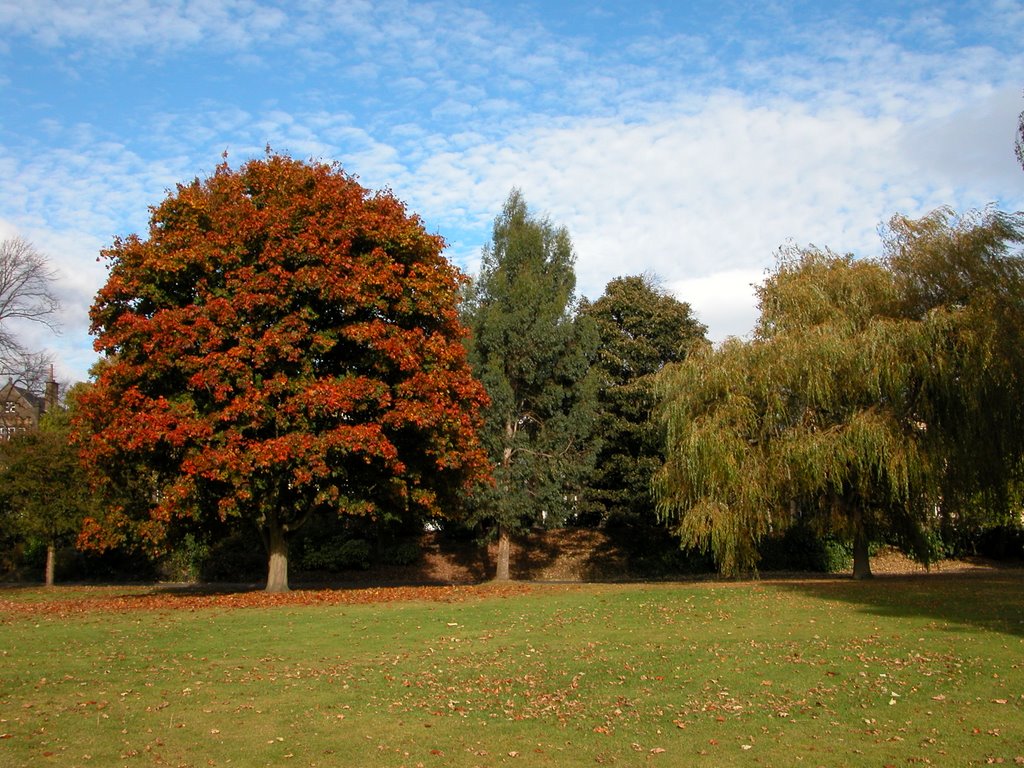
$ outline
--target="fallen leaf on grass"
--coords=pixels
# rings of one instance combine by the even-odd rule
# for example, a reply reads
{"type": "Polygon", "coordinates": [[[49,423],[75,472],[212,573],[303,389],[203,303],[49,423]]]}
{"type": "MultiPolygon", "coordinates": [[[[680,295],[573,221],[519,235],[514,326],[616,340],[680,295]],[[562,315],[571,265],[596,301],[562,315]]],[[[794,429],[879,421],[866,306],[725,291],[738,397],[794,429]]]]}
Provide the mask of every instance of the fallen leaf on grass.
{"type": "Polygon", "coordinates": [[[261,591],[201,594],[178,594],[171,592],[112,596],[103,588],[86,590],[84,597],[26,603],[0,599],[0,612],[12,615],[33,615],[64,616],[98,611],[122,613],[137,611],[195,610],[209,608],[263,608],[285,606],[346,605],[417,601],[460,603],[472,599],[492,596],[503,597],[529,594],[534,589],[525,583],[508,586],[485,585],[472,587],[454,586],[391,587],[375,589],[326,589],[294,590],[288,593],[271,594],[261,591]]]}

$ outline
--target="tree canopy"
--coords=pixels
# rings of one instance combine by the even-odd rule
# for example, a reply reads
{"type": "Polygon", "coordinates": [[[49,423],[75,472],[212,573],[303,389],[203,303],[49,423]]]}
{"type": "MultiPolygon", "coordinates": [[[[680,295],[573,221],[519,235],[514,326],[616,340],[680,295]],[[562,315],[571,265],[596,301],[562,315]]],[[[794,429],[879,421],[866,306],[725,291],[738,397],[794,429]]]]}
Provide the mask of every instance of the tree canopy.
{"type": "Polygon", "coordinates": [[[539,522],[560,524],[575,506],[588,465],[594,389],[588,374],[597,341],[590,323],[576,321],[574,254],[568,231],[530,213],[521,192],[513,189],[494,224],[491,242],[484,248],[481,271],[468,290],[464,314],[471,332],[469,348],[473,369],[486,388],[492,403],[487,407],[483,438],[495,467],[495,487],[482,490],[474,501],[476,520],[496,527],[499,538],[498,578],[508,578],[509,536],[539,522]]]}
{"type": "Polygon", "coordinates": [[[761,317],[752,342],[730,341],[717,350],[703,349],[661,376],[662,416],[668,430],[667,459],[656,480],[660,514],[678,529],[684,544],[712,549],[722,570],[731,574],[755,566],[759,539],[802,518],[851,537],[855,544],[855,576],[868,576],[867,538],[882,531],[922,559],[930,557],[929,536],[960,500],[982,492],[1004,499],[1022,458],[1020,347],[1024,318],[1024,260],[1017,249],[1024,240],[1021,218],[990,211],[958,219],[945,209],[917,221],[894,217],[888,229],[884,259],[858,259],[812,248],[783,253],[775,270],[759,289],[761,317]]]}
{"type": "Polygon", "coordinates": [[[689,305],[676,299],[649,276],[629,276],[614,279],[608,283],[602,296],[582,309],[582,315],[594,322],[599,344],[594,366],[597,379],[596,462],[585,492],[585,522],[614,525],[649,526],[655,524],[654,505],[650,487],[653,474],[664,461],[662,429],[651,417],[656,401],[653,377],[667,364],[681,362],[695,345],[705,342],[705,326],[695,319],[689,305]]]}
{"type": "Polygon", "coordinates": [[[84,456],[100,477],[110,503],[108,513],[89,522],[81,541],[97,548],[132,540],[159,549],[176,524],[205,525],[237,517],[258,524],[269,549],[268,590],[287,589],[287,539],[311,515],[381,515],[397,509],[438,516],[461,487],[487,478],[490,464],[476,434],[487,397],[468,365],[457,305],[462,276],[442,255],[443,242],[389,192],[370,193],[336,165],[302,162],[269,152],[233,171],[225,161],[209,178],[180,185],[152,210],[148,237],[120,237],[102,254],[110,272],[90,311],[96,349],[105,356],[94,385],[82,399],[78,425],[84,456]]]}

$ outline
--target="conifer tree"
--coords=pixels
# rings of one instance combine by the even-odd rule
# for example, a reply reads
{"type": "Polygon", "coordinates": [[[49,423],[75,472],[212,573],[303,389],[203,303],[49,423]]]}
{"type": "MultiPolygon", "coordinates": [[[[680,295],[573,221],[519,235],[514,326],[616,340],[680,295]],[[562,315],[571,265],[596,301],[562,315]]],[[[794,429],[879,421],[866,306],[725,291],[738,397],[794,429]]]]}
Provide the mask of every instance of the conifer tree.
{"type": "Polygon", "coordinates": [[[662,428],[651,416],[655,403],[654,376],[667,364],[681,362],[695,345],[706,343],[704,326],[693,316],[690,306],[674,297],[649,276],[618,277],[609,282],[602,296],[583,310],[583,314],[595,323],[600,346],[595,365],[598,379],[597,458],[585,495],[587,509],[585,522],[613,527],[627,525],[634,539],[639,529],[656,524],[650,479],[664,461],[662,428]]]}
{"type": "Polygon", "coordinates": [[[479,493],[473,501],[473,519],[496,532],[499,544],[496,579],[509,579],[510,538],[536,524],[556,525],[565,520],[578,502],[580,484],[587,471],[594,396],[590,367],[596,343],[592,324],[576,317],[574,254],[568,231],[530,213],[521,192],[513,189],[494,224],[492,238],[484,250],[480,273],[469,288],[463,316],[470,330],[470,360],[477,377],[482,381],[492,402],[485,413],[483,439],[495,468],[495,485],[479,493]]]}

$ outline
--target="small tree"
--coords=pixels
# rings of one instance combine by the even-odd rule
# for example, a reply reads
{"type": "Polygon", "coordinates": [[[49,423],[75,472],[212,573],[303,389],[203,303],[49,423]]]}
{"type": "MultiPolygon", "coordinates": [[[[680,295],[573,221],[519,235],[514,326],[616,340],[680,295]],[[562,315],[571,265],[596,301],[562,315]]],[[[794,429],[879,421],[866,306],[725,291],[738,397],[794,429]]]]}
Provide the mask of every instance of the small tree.
{"type": "Polygon", "coordinates": [[[593,380],[588,376],[596,342],[591,322],[576,319],[574,256],[568,231],[531,215],[520,191],[513,190],[494,224],[492,240],[484,250],[481,271],[468,292],[464,315],[471,332],[469,345],[471,365],[491,396],[483,436],[495,468],[495,486],[478,491],[473,502],[475,519],[495,529],[498,539],[497,580],[508,579],[511,536],[541,522],[557,526],[575,509],[592,455],[589,445],[594,401],[593,380]]]}
{"type": "Polygon", "coordinates": [[[47,586],[54,586],[58,548],[73,541],[80,530],[84,518],[92,510],[92,499],[76,451],[70,442],[70,432],[67,420],[62,411],[45,415],[39,430],[18,435],[0,444],[0,492],[13,530],[26,541],[42,543],[46,548],[45,582],[47,586]]]}
{"type": "Polygon", "coordinates": [[[371,194],[335,165],[301,162],[268,152],[266,158],[247,162],[237,171],[222,163],[210,178],[181,185],[153,210],[148,240],[130,235],[103,252],[110,273],[90,312],[98,350],[107,356],[93,387],[83,398],[79,425],[85,458],[101,477],[110,506],[105,516],[89,521],[81,541],[97,549],[134,539],[158,550],[178,523],[201,527],[237,517],[259,527],[269,551],[267,591],[287,590],[288,538],[313,514],[376,516],[395,509],[440,516],[462,485],[486,479],[489,466],[476,434],[486,396],[467,365],[456,301],[463,276],[442,256],[443,243],[388,192],[371,194]]]}

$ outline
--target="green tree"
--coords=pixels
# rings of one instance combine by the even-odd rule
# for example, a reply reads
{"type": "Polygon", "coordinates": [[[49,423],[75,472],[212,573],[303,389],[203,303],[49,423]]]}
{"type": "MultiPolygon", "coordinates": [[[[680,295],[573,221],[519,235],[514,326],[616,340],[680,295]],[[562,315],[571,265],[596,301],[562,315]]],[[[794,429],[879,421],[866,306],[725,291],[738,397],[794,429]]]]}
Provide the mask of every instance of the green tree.
{"type": "Polygon", "coordinates": [[[695,319],[688,304],[678,300],[648,276],[628,276],[610,281],[601,297],[581,312],[595,324],[599,343],[595,366],[598,381],[598,401],[595,442],[597,453],[594,471],[587,485],[585,522],[625,528],[635,542],[643,528],[657,524],[650,481],[664,461],[664,436],[661,424],[651,417],[656,400],[654,377],[666,364],[681,362],[695,345],[706,343],[706,327],[695,319]]]}
{"type": "Polygon", "coordinates": [[[574,254],[568,230],[531,215],[521,192],[513,189],[494,224],[491,242],[484,248],[481,271],[468,290],[463,314],[471,332],[469,344],[471,364],[492,400],[486,412],[483,438],[495,468],[495,485],[475,493],[473,519],[495,530],[499,541],[496,579],[508,579],[511,536],[539,523],[558,525],[575,509],[592,454],[589,439],[592,428],[594,389],[589,373],[596,342],[591,322],[576,317],[574,254]]]}
{"type": "MultiPolygon", "coordinates": [[[[86,477],[70,439],[70,425],[63,409],[58,408],[42,417],[39,430],[18,435],[0,444],[0,493],[11,530],[26,541],[40,543],[46,547],[45,584],[50,587],[54,584],[58,548],[74,541],[85,517],[94,508],[86,477]]],[[[69,392],[69,401],[73,401],[74,394],[69,392]]]]}
{"type": "Polygon", "coordinates": [[[1010,248],[1021,243],[1021,219],[991,212],[957,221],[946,210],[916,222],[896,217],[891,224],[886,259],[867,260],[811,249],[786,253],[759,291],[761,315],[754,340],[748,343],[734,341],[715,351],[704,350],[662,375],[663,415],[668,431],[667,459],[657,478],[659,513],[677,527],[684,544],[712,549],[723,572],[733,573],[755,566],[759,539],[803,517],[854,540],[854,577],[869,577],[868,540],[885,532],[925,561],[935,553],[928,544],[944,509],[956,499],[984,492],[1004,499],[1021,460],[1019,347],[1024,320],[1022,258],[1010,248]]]}
{"type": "Polygon", "coordinates": [[[991,209],[958,217],[944,207],[918,220],[894,217],[886,233],[886,263],[895,276],[901,297],[901,313],[927,330],[930,353],[923,376],[923,408],[916,418],[928,426],[929,449],[942,460],[940,521],[947,535],[971,516],[981,516],[983,522],[1007,522],[1012,512],[1019,512],[1017,481],[1024,448],[1024,264],[1020,250],[1024,216],[1003,214],[991,209]]]}
{"type": "Polygon", "coordinates": [[[90,312],[97,350],[107,356],[92,388],[83,396],[78,424],[85,457],[100,478],[109,504],[105,514],[89,522],[80,542],[99,549],[135,539],[158,551],[182,527],[209,530],[234,519],[257,525],[268,550],[267,591],[287,590],[288,538],[313,515],[383,516],[394,510],[440,516],[465,483],[481,482],[490,469],[476,433],[487,395],[468,369],[457,305],[462,276],[442,255],[443,239],[426,232],[421,221],[388,192],[371,194],[335,165],[302,162],[268,152],[266,158],[249,161],[236,171],[222,163],[211,177],[180,186],[152,210],[149,238],[119,238],[104,254],[110,273],[90,312]]]}

